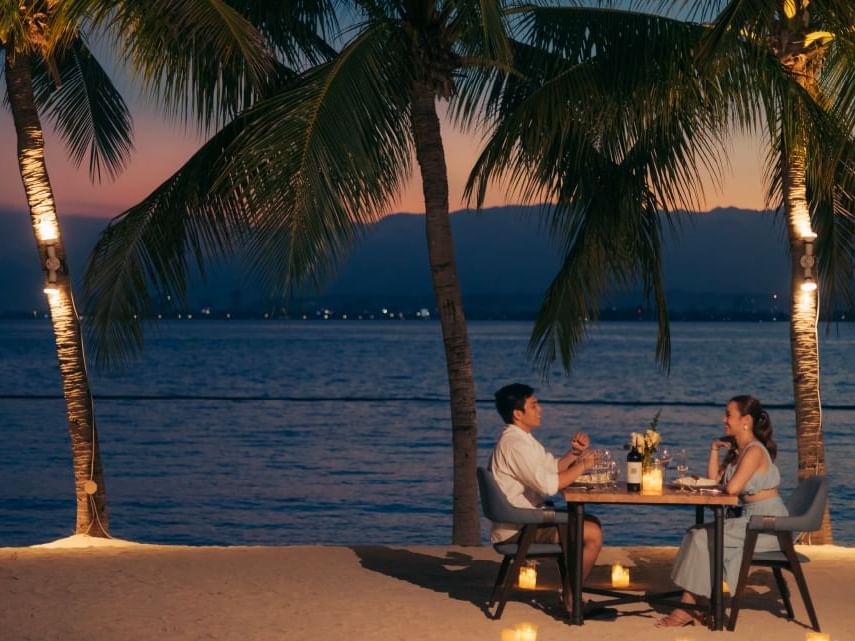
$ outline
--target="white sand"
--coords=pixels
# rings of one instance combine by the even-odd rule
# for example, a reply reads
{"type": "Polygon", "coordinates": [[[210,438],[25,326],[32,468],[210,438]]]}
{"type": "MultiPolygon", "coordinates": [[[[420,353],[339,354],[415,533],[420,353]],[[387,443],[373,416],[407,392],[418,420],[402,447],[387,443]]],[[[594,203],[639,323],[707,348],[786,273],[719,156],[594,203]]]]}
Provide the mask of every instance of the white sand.
{"type": "MultiPolygon", "coordinates": [[[[771,572],[754,571],[735,633],[716,633],[703,628],[658,629],[653,626],[653,613],[645,604],[621,605],[619,619],[610,621],[589,620],[583,627],[570,627],[557,616],[557,572],[552,562],[539,565],[539,591],[514,593],[501,621],[488,620],[479,606],[489,594],[498,566],[498,557],[491,548],[429,547],[191,547],[144,545],[118,540],[98,540],[77,536],[47,545],[24,548],[0,548],[0,641],[198,641],[279,641],[290,640],[393,641],[500,640],[502,630],[526,621],[538,626],[538,641],[655,641],[702,640],[805,641],[807,617],[791,579],[797,622],[787,621],[775,596],[771,572]]],[[[823,629],[836,641],[855,639],[850,627],[855,589],[855,550],[827,545],[799,549],[813,560],[804,567],[823,629]]],[[[633,583],[647,589],[669,589],[667,578],[675,548],[605,548],[590,582],[605,586],[610,562],[618,560],[631,567],[633,583]]]]}

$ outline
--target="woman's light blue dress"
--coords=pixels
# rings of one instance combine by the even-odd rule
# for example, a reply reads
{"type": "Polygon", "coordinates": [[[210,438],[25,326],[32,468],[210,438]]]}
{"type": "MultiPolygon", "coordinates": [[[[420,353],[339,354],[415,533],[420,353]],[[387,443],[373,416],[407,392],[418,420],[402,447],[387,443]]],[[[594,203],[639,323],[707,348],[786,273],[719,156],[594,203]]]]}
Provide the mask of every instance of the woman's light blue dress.
{"type": "MultiPolygon", "coordinates": [[[[714,524],[703,524],[689,529],[684,537],[673,566],[671,577],[675,584],[692,593],[709,597],[711,593],[712,528],[714,524]]],[[[735,589],[742,558],[747,523],[752,515],[777,516],[787,516],[788,512],[780,496],[776,495],[766,500],[744,504],[741,517],[726,519],[724,525],[724,577],[731,589],[735,589]]],[[[751,495],[767,489],[776,488],[780,485],[780,473],[765,447],[758,441],[753,441],[745,447],[760,446],[770,463],[765,471],[758,471],[750,478],[743,491],[743,495],[751,495]]],[[[773,535],[761,534],[757,540],[755,551],[770,551],[779,550],[778,540],[773,535]]],[[[724,482],[729,482],[737,467],[732,464],[725,469],[724,482]]]]}

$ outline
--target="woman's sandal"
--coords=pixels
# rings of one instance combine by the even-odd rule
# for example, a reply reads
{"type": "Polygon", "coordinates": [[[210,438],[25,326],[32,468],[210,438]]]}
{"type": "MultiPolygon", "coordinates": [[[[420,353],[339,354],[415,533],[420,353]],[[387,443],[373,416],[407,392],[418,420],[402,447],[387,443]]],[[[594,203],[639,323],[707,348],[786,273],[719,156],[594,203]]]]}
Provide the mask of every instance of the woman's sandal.
{"type": "Polygon", "coordinates": [[[667,615],[658,619],[655,624],[656,627],[683,627],[702,623],[701,621],[684,610],[677,608],[667,615]]]}

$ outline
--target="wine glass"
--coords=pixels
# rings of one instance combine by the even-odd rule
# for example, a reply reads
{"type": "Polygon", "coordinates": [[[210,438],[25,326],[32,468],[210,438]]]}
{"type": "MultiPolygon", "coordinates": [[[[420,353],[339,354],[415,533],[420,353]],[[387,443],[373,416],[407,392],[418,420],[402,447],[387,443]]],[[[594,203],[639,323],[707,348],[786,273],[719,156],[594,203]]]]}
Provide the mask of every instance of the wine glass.
{"type": "Polygon", "coordinates": [[[611,460],[608,465],[608,476],[609,482],[611,486],[617,487],[617,483],[620,477],[620,465],[616,460],[611,460]]]}
{"type": "Polygon", "coordinates": [[[678,478],[682,478],[688,475],[689,466],[688,463],[688,454],[686,449],[679,449],[676,458],[677,463],[676,468],[678,478]]]}
{"type": "Polygon", "coordinates": [[[660,453],[658,457],[664,468],[668,469],[668,467],[672,461],[673,457],[671,451],[667,448],[663,448],[660,453]]]}

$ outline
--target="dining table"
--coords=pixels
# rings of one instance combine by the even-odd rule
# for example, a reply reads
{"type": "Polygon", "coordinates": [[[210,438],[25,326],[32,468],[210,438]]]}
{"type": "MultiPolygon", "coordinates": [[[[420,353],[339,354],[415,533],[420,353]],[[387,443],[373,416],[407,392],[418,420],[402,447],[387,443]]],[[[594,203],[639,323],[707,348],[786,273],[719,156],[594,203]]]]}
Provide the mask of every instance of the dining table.
{"type": "MultiPolygon", "coordinates": [[[[564,593],[572,592],[572,612],[569,619],[572,624],[580,625],[584,624],[582,572],[583,527],[586,504],[600,504],[650,506],[690,506],[695,508],[695,524],[704,524],[705,509],[710,509],[713,514],[712,532],[713,540],[711,565],[712,571],[712,592],[710,600],[711,620],[710,628],[714,630],[724,630],[723,583],[723,554],[725,509],[738,505],[738,497],[715,490],[697,490],[667,486],[654,493],[628,491],[625,486],[610,486],[570,485],[562,491],[567,504],[568,520],[567,539],[564,543],[565,566],[569,571],[564,573],[564,593]]],[[[679,604],[671,601],[663,601],[663,597],[671,597],[681,592],[639,595],[625,591],[592,589],[587,591],[617,597],[612,603],[636,602],[640,601],[679,604]]]]}

